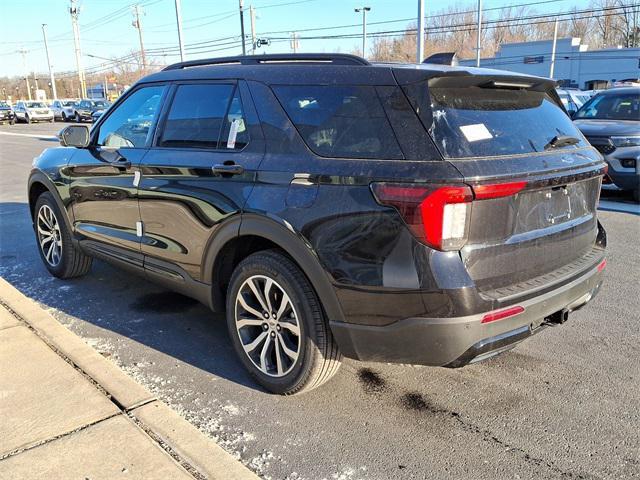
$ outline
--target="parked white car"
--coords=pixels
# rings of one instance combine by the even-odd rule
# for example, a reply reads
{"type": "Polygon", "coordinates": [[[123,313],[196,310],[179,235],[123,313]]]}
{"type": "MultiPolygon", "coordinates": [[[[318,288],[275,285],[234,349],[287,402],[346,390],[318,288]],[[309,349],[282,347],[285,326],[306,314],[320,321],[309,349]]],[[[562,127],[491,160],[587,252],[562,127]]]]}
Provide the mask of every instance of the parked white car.
{"type": "Polygon", "coordinates": [[[74,113],[74,108],[77,101],[76,99],[57,99],[52,104],[52,108],[55,120],[59,119],[63,121],[67,121],[70,120],[74,113]]]}
{"type": "Polygon", "coordinates": [[[14,109],[16,120],[28,123],[39,121],[43,121],[54,122],[53,110],[48,107],[45,102],[39,101],[18,101],[14,109]]]}
{"type": "Polygon", "coordinates": [[[572,115],[585,103],[591,98],[591,95],[586,92],[580,90],[574,89],[557,89],[557,92],[565,108],[570,115],[572,115]]]}

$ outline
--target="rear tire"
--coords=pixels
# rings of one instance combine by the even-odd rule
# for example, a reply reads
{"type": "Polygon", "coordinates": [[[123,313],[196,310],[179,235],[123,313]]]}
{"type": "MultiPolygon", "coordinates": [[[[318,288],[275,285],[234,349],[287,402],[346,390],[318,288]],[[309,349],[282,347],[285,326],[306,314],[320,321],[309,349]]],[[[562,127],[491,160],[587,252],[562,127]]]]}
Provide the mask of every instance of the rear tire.
{"type": "Polygon", "coordinates": [[[266,250],[248,256],[236,267],[231,278],[227,296],[226,314],[228,329],[235,350],[241,361],[252,377],[270,392],[287,395],[302,393],[322,385],[336,373],[341,363],[341,355],[334,340],[317,296],[308,280],[299,268],[286,256],[276,250],[266,250]]]}
{"type": "Polygon", "coordinates": [[[29,116],[27,115],[25,115],[25,122],[28,124],[32,123],[31,122],[31,120],[29,116]]]}
{"type": "Polygon", "coordinates": [[[68,120],[66,115],[63,111],[61,115],[62,122],[67,122],[68,120]]]}
{"type": "Polygon", "coordinates": [[[92,263],[92,258],[86,255],[73,244],[71,235],[63,219],[62,214],[51,192],[44,192],[37,199],[34,210],[34,229],[40,255],[43,262],[48,271],[54,276],[63,279],[76,277],[84,275],[90,270],[92,263]]]}
{"type": "Polygon", "coordinates": [[[75,114],[75,118],[74,119],[76,123],[81,123],[81,118],[79,114],[79,113],[76,112],[75,114]]]}
{"type": "Polygon", "coordinates": [[[633,190],[632,195],[635,202],[640,203],[640,188],[636,188],[638,189],[633,190]]]}

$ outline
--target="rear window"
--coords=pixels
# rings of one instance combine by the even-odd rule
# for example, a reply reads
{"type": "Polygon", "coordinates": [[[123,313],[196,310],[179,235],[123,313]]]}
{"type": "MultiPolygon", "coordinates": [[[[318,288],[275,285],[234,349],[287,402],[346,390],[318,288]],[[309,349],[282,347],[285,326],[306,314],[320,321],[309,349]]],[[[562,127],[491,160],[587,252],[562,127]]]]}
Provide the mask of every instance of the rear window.
{"type": "Polygon", "coordinates": [[[306,86],[274,86],[273,90],[293,123],[310,149],[318,155],[326,157],[390,159],[402,159],[403,156],[374,87],[366,86],[306,86]]]}
{"type": "Polygon", "coordinates": [[[433,119],[431,135],[444,156],[449,158],[482,157],[524,154],[544,151],[547,144],[556,136],[571,136],[580,140],[576,145],[562,147],[568,149],[586,146],[586,141],[567,115],[546,93],[536,91],[473,87],[457,88],[444,88],[429,88],[433,119]]]}

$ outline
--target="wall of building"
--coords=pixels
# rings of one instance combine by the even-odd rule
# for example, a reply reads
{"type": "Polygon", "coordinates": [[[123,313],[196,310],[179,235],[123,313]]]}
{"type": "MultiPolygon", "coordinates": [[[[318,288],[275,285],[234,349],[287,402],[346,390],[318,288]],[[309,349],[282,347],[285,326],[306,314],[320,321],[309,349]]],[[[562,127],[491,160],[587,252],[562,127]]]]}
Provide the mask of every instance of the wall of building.
{"type": "MultiPolygon", "coordinates": [[[[640,78],[640,48],[617,48],[597,50],[589,50],[587,45],[582,45],[579,38],[563,38],[557,40],[556,51],[556,57],[553,77],[560,82],[563,86],[584,89],[596,88],[594,81],[610,82],[640,78]]],[[[481,58],[481,67],[493,68],[540,76],[549,77],[550,71],[552,44],[552,40],[543,41],[503,44],[493,58],[481,58]]],[[[460,65],[475,66],[475,60],[461,60],[460,65]]]]}

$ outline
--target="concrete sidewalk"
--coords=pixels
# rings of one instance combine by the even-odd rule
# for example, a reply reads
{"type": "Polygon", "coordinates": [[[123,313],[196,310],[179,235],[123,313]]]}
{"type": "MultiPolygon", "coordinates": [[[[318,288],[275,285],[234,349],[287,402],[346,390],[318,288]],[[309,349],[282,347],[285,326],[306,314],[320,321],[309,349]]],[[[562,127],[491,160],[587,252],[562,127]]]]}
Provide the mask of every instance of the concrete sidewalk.
{"type": "Polygon", "coordinates": [[[205,479],[256,480],[257,476],[149,392],[59,323],[49,314],[0,277],[0,479],[76,479],[85,480],[108,479],[205,479]]]}

